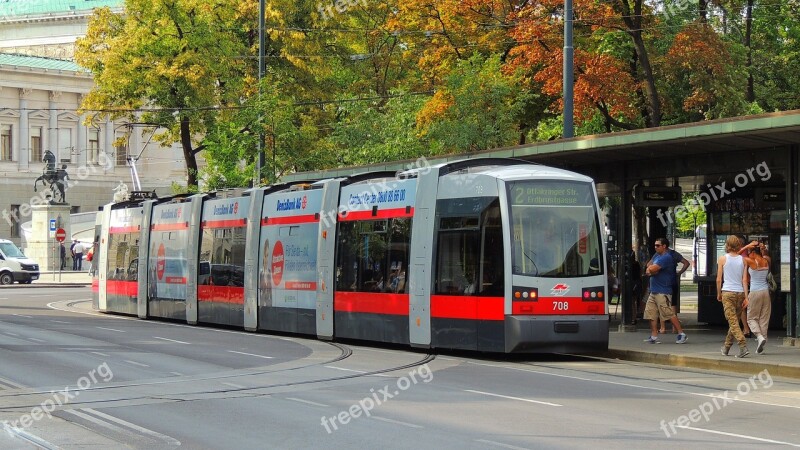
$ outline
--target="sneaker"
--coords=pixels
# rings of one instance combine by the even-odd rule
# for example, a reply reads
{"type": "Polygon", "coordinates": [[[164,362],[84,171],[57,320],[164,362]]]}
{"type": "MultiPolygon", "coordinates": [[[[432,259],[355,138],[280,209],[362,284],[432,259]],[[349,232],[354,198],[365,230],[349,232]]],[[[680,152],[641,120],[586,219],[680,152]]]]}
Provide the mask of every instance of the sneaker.
{"type": "Polygon", "coordinates": [[[765,345],[767,339],[760,335],[759,334],[757,341],[757,354],[763,354],[765,345]]]}
{"type": "Polygon", "coordinates": [[[677,335],[676,344],[682,344],[686,342],[688,338],[684,332],[681,333],[677,335]]]}
{"type": "Polygon", "coordinates": [[[750,354],[748,348],[746,347],[742,348],[741,348],[739,352],[735,357],[738,358],[743,358],[749,355],[750,354]]]}
{"type": "Polygon", "coordinates": [[[730,347],[726,346],[723,345],[720,350],[722,355],[725,356],[729,356],[729,353],[730,347]]]}
{"type": "Polygon", "coordinates": [[[652,337],[652,336],[647,339],[646,339],[643,341],[652,344],[659,344],[662,342],[656,337],[652,337]]]}

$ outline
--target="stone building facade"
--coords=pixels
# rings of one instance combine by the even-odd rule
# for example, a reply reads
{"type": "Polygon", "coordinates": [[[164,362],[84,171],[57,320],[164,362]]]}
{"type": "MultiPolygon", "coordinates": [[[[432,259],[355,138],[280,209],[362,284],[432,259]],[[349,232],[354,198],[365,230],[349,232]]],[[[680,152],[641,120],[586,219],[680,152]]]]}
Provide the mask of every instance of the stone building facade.
{"type": "Polygon", "coordinates": [[[73,212],[96,211],[99,206],[111,201],[114,188],[124,181],[132,191],[131,172],[127,157],[135,159],[143,190],[155,190],[161,195],[171,193],[171,183],[186,181],[186,171],[180,146],[165,148],[149,140],[152,128],[106,120],[89,124],[77,111],[83,98],[93,87],[92,75],[72,62],[75,40],[84,33],[93,7],[108,6],[121,11],[123,0],[7,0],[0,3],[0,238],[9,238],[22,246],[20,223],[31,220],[29,205],[47,201],[39,183],[38,192],[34,192],[34,180],[43,173],[42,155],[49,150],[56,156],[57,167],[66,166],[70,183],[66,198],[73,212]]]}

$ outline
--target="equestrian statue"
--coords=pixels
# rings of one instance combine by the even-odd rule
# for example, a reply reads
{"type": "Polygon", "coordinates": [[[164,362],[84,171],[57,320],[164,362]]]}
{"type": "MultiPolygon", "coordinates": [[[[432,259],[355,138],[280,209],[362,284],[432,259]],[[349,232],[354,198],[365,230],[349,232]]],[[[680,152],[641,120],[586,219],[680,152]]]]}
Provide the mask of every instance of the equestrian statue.
{"type": "Polygon", "coordinates": [[[42,160],[45,164],[42,175],[37,178],[34,183],[34,192],[37,192],[37,184],[41,181],[44,187],[48,187],[53,196],[51,203],[60,204],[66,203],[65,193],[66,181],[69,177],[67,173],[65,163],[61,168],[56,170],[56,157],[50,150],[46,150],[43,156],[42,160]]]}

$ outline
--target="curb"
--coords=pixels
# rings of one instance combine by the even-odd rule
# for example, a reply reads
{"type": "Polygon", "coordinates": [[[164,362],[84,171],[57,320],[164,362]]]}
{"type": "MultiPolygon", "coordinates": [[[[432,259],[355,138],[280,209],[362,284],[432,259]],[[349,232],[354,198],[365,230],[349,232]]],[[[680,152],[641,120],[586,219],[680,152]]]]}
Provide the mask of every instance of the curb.
{"type": "Polygon", "coordinates": [[[800,370],[796,367],[777,364],[753,362],[746,359],[737,359],[733,357],[729,359],[713,359],[679,355],[649,353],[640,351],[616,349],[609,349],[604,355],[609,358],[676,367],[682,367],[747,374],[756,374],[766,369],[772,376],[800,379],[800,370]]]}

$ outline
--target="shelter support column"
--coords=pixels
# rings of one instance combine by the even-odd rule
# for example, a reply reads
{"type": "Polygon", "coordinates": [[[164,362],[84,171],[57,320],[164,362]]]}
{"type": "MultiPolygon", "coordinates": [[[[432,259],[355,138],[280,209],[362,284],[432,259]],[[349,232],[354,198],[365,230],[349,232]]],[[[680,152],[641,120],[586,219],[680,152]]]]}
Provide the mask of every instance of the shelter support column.
{"type": "Polygon", "coordinates": [[[788,221],[789,219],[788,229],[790,240],[793,245],[789,260],[791,289],[787,296],[787,337],[797,345],[798,329],[798,294],[799,290],[797,273],[798,267],[798,258],[800,255],[800,247],[797,242],[798,210],[798,201],[800,198],[800,183],[798,183],[798,179],[800,159],[798,152],[800,152],[800,147],[796,144],[789,147],[789,177],[790,183],[788,208],[789,206],[788,221]]]}
{"type": "Polygon", "coordinates": [[[621,216],[618,227],[622,229],[618,235],[618,241],[620,256],[622,260],[624,269],[620,278],[623,289],[622,306],[622,313],[619,331],[635,331],[635,320],[634,307],[638,299],[634,298],[633,291],[633,277],[640,275],[631,273],[631,262],[628,256],[633,248],[633,217],[632,213],[633,203],[633,185],[628,176],[628,166],[626,163],[621,171],[622,177],[618,185],[622,188],[621,203],[621,216]]]}

